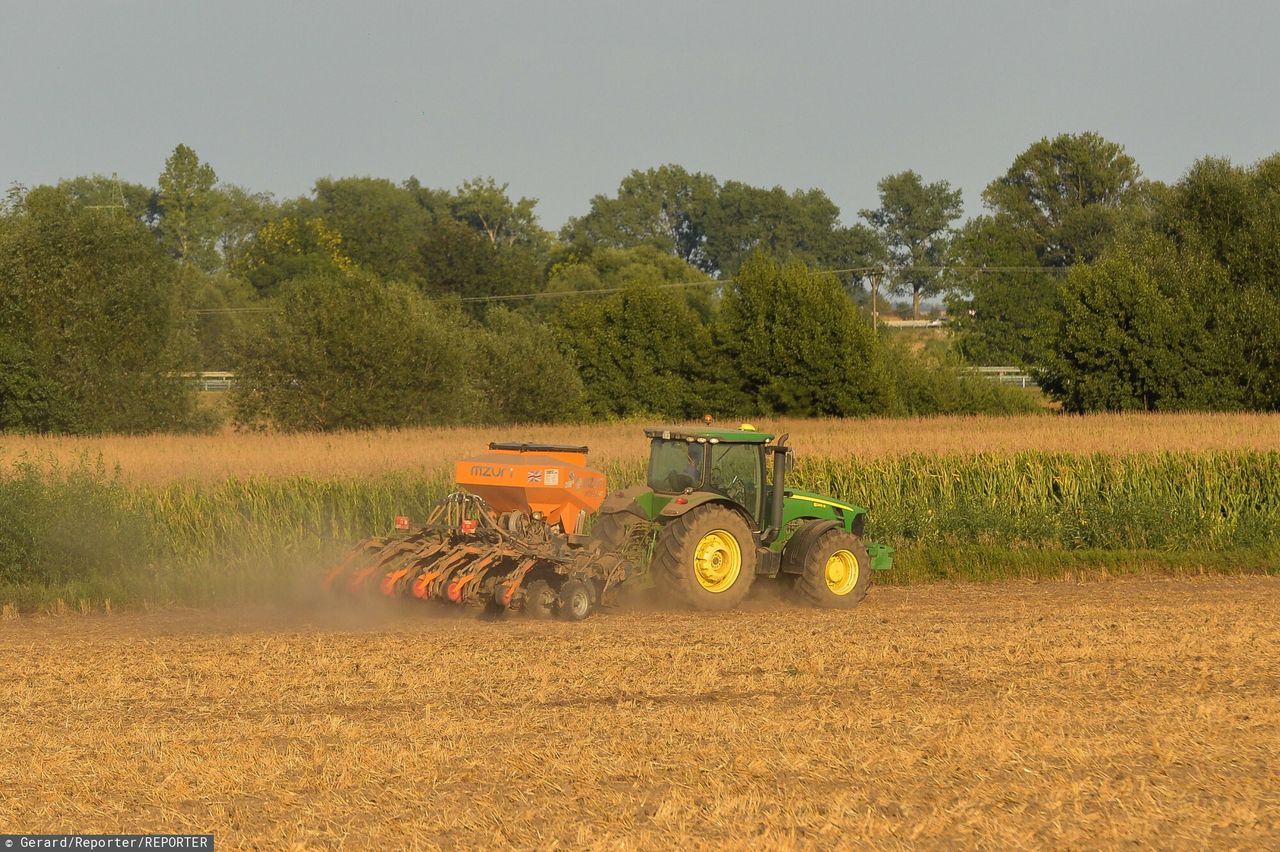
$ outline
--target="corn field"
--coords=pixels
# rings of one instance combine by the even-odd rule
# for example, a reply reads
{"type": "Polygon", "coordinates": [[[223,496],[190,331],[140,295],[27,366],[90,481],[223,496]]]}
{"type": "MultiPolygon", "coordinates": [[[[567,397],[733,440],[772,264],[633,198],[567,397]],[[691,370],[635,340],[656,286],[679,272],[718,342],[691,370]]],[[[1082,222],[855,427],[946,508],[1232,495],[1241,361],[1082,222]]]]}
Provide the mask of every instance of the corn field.
{"type": "MultiPolygon", "coordinates": [[[[1280,451],[1173,452],[1115,455],[1026,451],[1008,455],[985,453],[801,458],[793,475],[798,486],[845,499],[868,509],[867,536],[897,547],[896,568],[880,582],[1051,576],[1086,570],[1274,571],[1280,534],[1280,451]]],[[[397,513],[420,519],[451,488],[450,470],[357,477],[232,478],[210,482],[191,480],[151,486],[128,483],[98,464],[64,468],[24,462],[10,466],[0,481],[0,603],[32,610],[62,599],[92,608],[105,601],[208,603],[249,600],[289,593],[313,576],[340,551],[364,536],[389,532],[397,513]]],[[[604,465],[611,482],[620,488],[643,480],[643,463],[637,459],[619,459],[604,465]]]]}

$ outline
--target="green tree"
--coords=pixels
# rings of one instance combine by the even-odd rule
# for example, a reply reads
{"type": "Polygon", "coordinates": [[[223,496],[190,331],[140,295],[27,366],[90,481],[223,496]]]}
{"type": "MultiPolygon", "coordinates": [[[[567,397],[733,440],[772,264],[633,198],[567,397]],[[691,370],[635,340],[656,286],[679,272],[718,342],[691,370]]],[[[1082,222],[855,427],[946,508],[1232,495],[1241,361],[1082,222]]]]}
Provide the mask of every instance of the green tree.
{"type": "Polygon", "coordinates": [[[248,281],[224,272],[197,275],[193,280],[191,306],[195,312],[195,326],[199,357],[198,361],[200,369],[218,371],[231,370],[234,364],[237,343],[241,334],[253,334],[264,312],[271,309],[269,304],[264,304],[248,281]]]}
{"type": "Polygon", "coordinates": [[[762,188],[735,181],[720,184],[712,175],[689,172],[677,165],[667,165],[645,171],[634,171],[623,180],[615,197],[596,195],[587,214],[569,221],[561,233],[562,239],[579,252],[596,247],[623,248],[653,246],[706,273],[732,275],[752,252],[761,251],[824,266],[856,266],[864,263],[869,249],[874,254],[874,237],[861,226],[841,227],[838,207],[819,189],[789,192],[780,187],[762,188]]]}
{"type": "Polygon", "coordinates": [[[945,257],[951,225],[962,215],[961,191],[952,189],[946,180],[926,184],[915,171],[905,171],[882,179],[879,183],[880,206],[873,210],[862,210],[861,214],[877,232],[891,259],[892,292],[911,294],[913,319],[919,319],[921,297],[937,295],[946,285],[939,269],[945,257]]]}
{"type": "Polygon", "coordinates": [[[586,412],[583,384],[574,365],[557,347],[553,330],[537,321],[502,308],[497,308],[486,312],[484,327],[478,333],[478,356],[467,376],[474,377],[479,403],[479,420],[490,423],[550,423],[582,419],[586,412]]]}
{"type": "Polygon", "coordinates": [[[891,381],[870,325],[859,316],[835,275],[812,271],[796,260],[781,264],[759,253],[748,260],[726,291],[714,330],[719,353],[717,382],[721,390],[720,410],[751,414],[805,416],[854,416],[889,412],[896,404],[891,381]]]}
{"type": "Polygon", "coordinates": [[[1246,287],[1220,308],[1223,345],[1235,360],[1236,369],[1233,378],[1239,390],[1243,407],[1255,410],[1280,411],[1280,293],[1262,284],[1253,284],[1246,287]]]}
{"type": "Polygon", "coordinates": [[[189,428],[194,422],[194,393],[178,374],[194,367],[191,327],[180,302],[176,268],[144,225],[124,210],[90,208],[72,201],[61,188],[42,187],[11,197],[0,220],[0,414],[0,428],[60,432],[134,432],[189,428]]]}
{"type": "Polygon", "coordinates": [[[1237,166],[1223,159],[1205,158],[1195,163],[1164,200],[1166,204],[1155,218],[1155,228],[1168,235],[1185,252],[1204,252],[1226,272],[1216,289],[1195,293],[1201,312],[1216,315],[1219,333],[1238,370],[1232,376],[1242,395],[1242,404],[1253,409],[1280,410],[1280,243],[1275,236],[1280,233],[1280,153],[1250,166],[1237,166]]]}
{"type": "Polygon", "coordinates": [[[652,245],[704,271],[716,271],[705,254],[705,220],[709,209],[714,205],[718,187],[715,177],[701,173],[690,173],[678,165],[666,165],[645,171],[633,170],[621,183],[615,197],[600,195],[593,197],[590,210],[586,215],[569,220],[562,231],[562,239],[574,245],[625,248],[642,245],[652,245]]]}
{"type": "Polygon", "coordinates": [[[752,253],[759,251],[781,259],[795,258],[809,264],[823,266],[861,265],[865,264],[866,236],[861,225],[845,228],[839,222],[839,209],[820,189],[800,190],[790,193],[778,186],[768,189],[752,186],[736,181],[727,181],[721,187],[705,218],[706,256],[709,267],[732,276],[752,253]]]}
{"type": "Polygon", "coordinates": [[[155,189],[121,180],[113,176],[93,175],[73,178],[59,181],[57,189],[67,195],[73,204],[101,210],[122,209],[127,215],[148,226],[153,226],[157,205],[155,189]]]}
{"type": "Polygon", "coordinates": [[[958,352],[971,363],[985,365],[1029,365],[1042,363],[1050,336],[1055,330],[1058,293],[1065,270],[1042,267],[1026,233],[1002,226],[994,217],[984,216],[970,221],[952,240],[949,262],[957,266],[972,264],[971,269],[948,276],[946,301],[958,352]]]}
{"type": "Polygon", "coordinates": [[[214,242],[218,233],[218,211],[220,196],[215,190],[217,176],[212,167],[201,160],[192,148],[180,143],[167,160],[159,179],[159,190],[156,196],[156,219],[161,242],[180,262],[211,270],[219,264],[214,242]]]}
{"type": "Polygon", "coordinates": [[[431,218],[412,191],[385,179],[366,177],[322,178],[314,182],[314,199],[297,202],[295,210],[287,210],[289,215],[306,219],[316,217],[322,220],[327,228],[340,235],[344,252],[360,267],[380,277],[395,280],[409,280],[415,273],[418,250],[431,218]]]}
{"type": "Polygon", "coordinates": [[[426,300],[410,285],[383,283],[363,272],[341,275],[320,275],[294,279],[284,284],[276,302],[278,309],[265,316],[260,333],[245,336],[238,353],[237,382],[232,399],[237,422],[251,425],[268,423],[289,431],[393,427],[464,422],[475,414],[475,392],[465,377],[475,355],[472,331],[458,312],[426,300]]]}
{"type": "Polygon", "coordinates": [[[1225,273],[1201,252],[1180,252],[1170,240],[1147,234],[1119,244],[1093,264],[1074,267],[1063,289],[1060,318],[1041,377],[1042,387],[1068,411],[1221,409],[1239,407],[1240,397],[1230,377],[1232,367],[1210,313],[1203,310],[1196,295],[1220,288],[1225,273]]]}
{"type": "Polygon", "coordinates": [[[217,214],[217,229],[216,246],[222,258],[223,267],[234,270],[239,266],[242,256],[261,228],[276,217],[277,209],[270,193],[253,193],[239,186],[225,185],[218,188],[219,201],[216,206],[217,214]]]}
{"type": "Polygon", "coordinates": [[[1005,217],[1007,225],[1028,235],[1042,266],[1063,267],[1096,259],[1108,246],[1120,220],[1122,208],[1137,187],[1141,172],[1135,160],[1119,145],[1091,132],[1041,139],[1019,155],[1004,175],[988,185],[982,196],[995,217],[1005,217]]]}
{"type": "Polygon", "coordinates": [[[318,217],[303,219],[295,215],[285,215],[261,225],[249,243],[234,253],[235,262],[230,271],[249,282],[261,296],[274,296],[283,283],[298,277],[348,274],[356,270],[357,265],[346,252],[342,236],[318,217]]]}
{"type": "Polygon", "coordinates": [[[1118,229],[1134,216],[1133,206],[1145,200],[1138,165],[1119,145],[1090,132],[1041,139],[1019,154],[1004,175],[989,184],[982,196],[990,213],[970,220],[955,237],[951,265],[982,270],[947,282],[956,292],[948,301],[951,314],[959,320],[956,329],[961,350],[970,358],[1035,366],[1046,356],[1046,338],[1053,330],[1053,310],[1063,278],[1057,274],[1011,270],[1007,267],[1038,267],[1056,271],[1097,259],[1112,242],[1118,229]]]}
{"type": "Polygon", "coordinates": [[[495,245],[481,232],[463,223],[447,220],[425,226],[413,265],[413,279],[421,282],[425,292],[431,295],[448,295],[469,299],[537,292],[543,288],[543,271],[536,254],[519,246],[501,243],[495,245]]]}
{"type": "Polygon", "coordinates": [[[507,194],[508,184],[498,185],[492,178],[478,179],[463,182],[453,196],[449,206],[453,218],[479,231],[487,237],[492,246],[519,245],[538,251],[545,251],[549,236],[538,224],[535,212],[537,200],[523,197],[514,201],[507,194]]]}
{"type": "MultiPolygon", "coordinates": [[[[552,253],[546,290],[550,294],[623,288],[633,284],[674,285],[672,289],[681,292],[686,303],[695,310],[704,323],[709,321],[713,310],[713,278],[682,260],[651,245],[644,245],[621,249],[608,247],[582,248],[562,245],[552,253]]],[[[556,299],[545,299],[539,304],[555,308],[556,299]]]]}
{"type": "Polygon", "coordinates": [[[915,351],[904,342],[883,334],[879,340],[884,352],[884,359],[892,379],[898,404],[890,412],[896,415],[920,416],[1030,413],[1041,410],[1043,397],[1037,392],[994,382],[974,372],[962,359],[950,352],[933,353],[927,349],[915,351]]]}
{"type": "Polygon", "coordinates": [[[601,419],[641,415],[678,419],[701,416],[706,410],[706,378],[713,351],[709,331],[679,292],[659,289],[649,283],[631,283],[623,291],[599,300],[579,300],[566,303],[554,319],[561,347],[579,367],[590,415],[601,419]]]}

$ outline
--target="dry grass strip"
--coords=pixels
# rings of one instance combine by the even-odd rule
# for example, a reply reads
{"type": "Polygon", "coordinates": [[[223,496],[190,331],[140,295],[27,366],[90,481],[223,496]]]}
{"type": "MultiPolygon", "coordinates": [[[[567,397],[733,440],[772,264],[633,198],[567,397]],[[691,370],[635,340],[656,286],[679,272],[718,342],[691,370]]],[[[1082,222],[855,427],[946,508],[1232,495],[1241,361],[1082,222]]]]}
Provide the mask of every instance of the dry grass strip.
{"type": "MultiPolygon", "coordinates": [[[[322,434],[223,433],[211,436],[0,436],[0,459],[15,460],[23,456],[73,467],[82,457],[119,467],[126,478],[151,485],[179,479],[221,480],[229,476],[360,476],[397,471],[435,471],[461,457],[483,451],[491,440],[522,440],[587,444],[599,464],[613,459],[638,460],[648,452],[640,423],[419,429],[322,434]]],[[[1280,414],[1144,414],[1140,413],[1083,416],[1040,415],[848,420],[762,420],[755,423],[761,430],[791,433],[792,443],[802,455],[879,457],[907,453],[1012,453],[1024,450],[1121,453],[1178,450],[1280,449],[1280,414]]]]}

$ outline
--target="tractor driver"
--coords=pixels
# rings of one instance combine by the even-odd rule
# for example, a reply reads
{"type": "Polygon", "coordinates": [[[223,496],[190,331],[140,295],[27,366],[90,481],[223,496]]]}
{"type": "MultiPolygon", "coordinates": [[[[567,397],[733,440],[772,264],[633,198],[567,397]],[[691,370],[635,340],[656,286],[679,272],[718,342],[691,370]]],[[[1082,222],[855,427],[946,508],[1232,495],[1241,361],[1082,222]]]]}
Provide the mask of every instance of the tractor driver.
{"type": "Polygon", "coordinates": [[[672,476],[673,484],[677,489],[681,490],[698,486],[702,480],[702,473],[701,469],[702,459],[701,445],[688,442],[685,446],[685,458],[682,469],[675,471],[672,476]]]}

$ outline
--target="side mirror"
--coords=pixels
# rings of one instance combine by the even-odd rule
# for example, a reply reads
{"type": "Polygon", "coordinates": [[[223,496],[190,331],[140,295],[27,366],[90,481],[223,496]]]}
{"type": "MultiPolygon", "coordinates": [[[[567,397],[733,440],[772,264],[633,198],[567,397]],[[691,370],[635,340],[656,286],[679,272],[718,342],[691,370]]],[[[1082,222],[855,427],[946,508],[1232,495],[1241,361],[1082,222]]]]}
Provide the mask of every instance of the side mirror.
{"type": "Polygon", "coordinates": [[[785,471],[789,474],[793,471],[795,464],[795,454],[787,451],[785,461],[785,471]]]}

